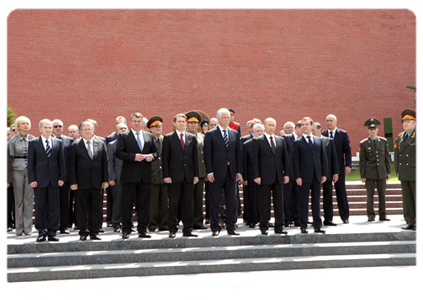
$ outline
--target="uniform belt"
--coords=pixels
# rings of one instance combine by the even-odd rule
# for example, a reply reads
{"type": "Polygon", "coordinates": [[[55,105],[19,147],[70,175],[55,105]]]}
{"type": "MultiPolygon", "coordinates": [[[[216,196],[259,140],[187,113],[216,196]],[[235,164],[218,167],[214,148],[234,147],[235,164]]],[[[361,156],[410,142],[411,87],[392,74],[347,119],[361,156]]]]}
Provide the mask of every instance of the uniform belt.
{"type": "Polygon", "coordinates": [[[26,159],[29,157],[27,156],[14,156],[15,159],[26,159]]]}

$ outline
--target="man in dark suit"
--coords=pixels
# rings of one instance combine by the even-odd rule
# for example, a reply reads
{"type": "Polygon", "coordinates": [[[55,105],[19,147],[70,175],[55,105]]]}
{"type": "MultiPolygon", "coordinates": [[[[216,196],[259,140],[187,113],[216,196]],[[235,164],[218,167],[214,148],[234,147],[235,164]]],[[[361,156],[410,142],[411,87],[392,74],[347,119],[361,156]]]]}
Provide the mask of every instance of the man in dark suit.
{"type": "Polygon", "coordinates": [[[268,223],[271,217],[271,194],[273,194],[273,202],[275,221],[274,231],[278,234],[288,234],[283,228],[284,224],[283,197],[283,184],[289,183],[288,154],[285,143],[283,138],[275,135],[276,121],[272,118],[267,118],[264,122],[265,131],[264,135],[253,140],[253,155],[252,162],[253,166],[254,180],[259,186],[260,204],[259,202],[260,212],[260,230],[263,235],[267,235],[268,223]]]}
{"type": "MultiPolygon", "coordinates": [[[[122,219],[121,214],[121,199],[122,187],[120,179],[121,175],[122,166],[123,162],[115,156],[117,140],[112,140],[114,141],[109,142],[107,146],[108,163],[109,171],[109,186],[110,192],[113,198],[113,204],[112,208],[111,221],[114,232],[120,232],[121,228],[121,223],[122,219]]],[[[125,123],[120,123],[116,125],[116,131],[117,135],[127,131],[129,129],[125,123]]]]}
{"type": "Polygon", "coordinates": [[[169,206],[168,216],[169,238],[176,238],[178,222],[177,216],[179,206],[182,205],[181,216],[184,225],[183,232],[183,236],[188,237],[198,237],[192,233],[193,223],[193,201],[194,185],[198,182],[199,178],[197,146],[197,140],[194,135],[186,132],[187,117],[183,114],[177,114],[174,118],[174,122],[175,131],[164,136],[162,154],[163,168],[163,173],[164,181],[168,184],[169,206]]]}
{"type": "Polygon", "coordinates": [[[217,117],[219,125],[214,129],[207,132],[204,141],[204,155],[207,174],[207,178],[210,183],[209,189],[210,195],[210,223],[213,236],[218,236],[222,227],[219,224],[219,214],[222,190],[223,189],[226,207],[226,228],[229,235],[239,235],[235,229],[237,218],[236,187],[236,182],[242,180],[242,161],[241,146],[238,132],[229,128],[229,124],[231,117],[228,109],[222,108],[217,113],[217,117]]]}
{"type": "Polygon", "coordinates": [[[39,233],[39,235],[36,241],[41,242],[46,241],[46,235],[49,241],[59,241],[56,237],[56,232],[59,228],[60,215],[59,210],[59,187],[63,186],[66,174],[62,146],[62,142],[52,136],[52,123],[49,119],[44,119],[39,122],[41,136],[37,139],[31,140],[28,146],[28,164],[27,168],[28,174],[28,181],[34,190],[35,206],[35,226],[39,233]]]}
{"type": "Polygon", "coordinates": [[[147,132],[143,131],[144,126],[143,115],[137,112],[132,114],[130,118],[131,130],[130,130],[119,135],[116,148],[116,157],[123,161],[121,177],[122,189],[122,206],[121,210],[122,216],[122,239],[128,239],[132,229],[132,220],[134,201],[137,212],[138,220],[138,233],[140,238],[150,238],[151,236],[147,234],[147,228],[149,223],[150,207],[151,168],[150,162],[156,159],[158,155],[157,150],[153,142],[154,138],[152,134],[147,132]]]}
{"type": "Polygon", "coordinates": [[[296,183],[298,184],[300,193],[299,198],[299,221],[302,233],[307,233],[308,204],[309,192],[311,189],[311,197],[313,220],[313,225],[315,233],[326,233],[321,229],[322,223],[320,216],[320,196],[321,184],[326,181],[328,172],[326,151],[322,139],[318,137],[313,136],[311,132],[313,121],[310,117],[304,117],[301,122],[303,133],[302,137],[294,141],[294,168],[296,183]]]}
{"type": "Polygon", "coordinates": [[[322,132],[322,135],[328,137],[333,138],[335,145],[336,150],[336,154],[338,161],[339,173],[338,180],[335,184],[336,193],[339,212],[341,218],[344,224],[349,223],[349,208],[346,191],[345,180],[345,175],[348,175],[351,171],[351,150],[349,138],[348,133],[345,131],[337,128],[337,119],[335,115],[331,114],[326,117],[326,123],[328,128],[322,132]]]}
{"type": "Polygon", "coordinates": [[[107,152],[105,142],[98,138],[94,137],[94,125],[88,121],[83,121],[80,126],[81,138],[73,143],[69,153],[70,185],[71,190],[76,190],[76,202],[78,203],[77,222],[79,229],[80,240],[85,241],[90,234],[90,240],[100,240],[98,235],[102,225],[103,215],[102,211],[103,205],[103,189],[107,189],[109,178],[108,169],[107,152]]]}
{"type": "MultiPolygon", "coordinates": [[[[253,139],[249,139],[244,142],[242,149],[243,165],[243,178],[244,210],[244,215],[248,216],[247,224],[250,228],[254,228],[260,219],[259,198],[258,189],[259,185],[254,181],[253,165],[253,139]],[[245,197],[246,194],[249,197],[245,197]]],[[[264,126],[259,123],[253,126],[253,130],[252,134],[256,139],[264,134],[264,126]]]]}
{"type": "Polygon", "coordinates": [[[322,136],[322,127],[320,123],[314,122],[312,126],[312,133],[316,136],[322,138],[325,148],[327,157],[328,165],[328,176],[326,181],[322,184],[323,188],[323,200],[324,216],[324,220],[323,224],[327,226],[337,226],[333,221],[333,187],[332,182],[336,183],[338,179],[339,173],[338,161],[336,155],[336,150],[335,145],[333,139],[328,137],[322,136]]]}
{"type": "Polygon", "coordinates": [[[62,146],[63,152],[66,171],[67,175],[63,185],[59,188],[60,198],[60,223],[59,228],[61,234],[71,234],[67,229],[69,225],[70,220],[69,216],[70,204],[70,196],[69,173],[69,151],[74,140],[72,138],[68,137],[63,134],[63,123],[60,119],[56,119],[52,121],[53,127],[53,136],[62,141],[62,146]]]}

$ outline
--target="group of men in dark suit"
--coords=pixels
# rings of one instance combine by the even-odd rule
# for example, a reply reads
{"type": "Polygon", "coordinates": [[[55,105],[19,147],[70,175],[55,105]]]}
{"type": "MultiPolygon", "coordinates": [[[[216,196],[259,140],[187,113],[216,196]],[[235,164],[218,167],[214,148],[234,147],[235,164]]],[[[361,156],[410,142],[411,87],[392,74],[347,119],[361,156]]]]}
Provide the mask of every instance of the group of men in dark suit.
{"type": "MultiPolygon", "coordinates": [[[[239,213],[237,184],[244,183],[245,215],[250,224],[258,223],[262,234],[267,236],[270,225],[276,234],[288,234],[283,228],[291,225],[292,220],[301,227],[302,233],[307,233],[309,191],[312,191],[313,224],[315,231],[323,233],[319,209],[320,185],[325,182],[337,182],[338,166],[336,155],[348,161],[346,165],[343,160],[339,165],[347,166],[350,159],[348,134],[336,128],[334,140],[311,135],[313,121],[309,117],[301,120],[302,135],[295,139],[293,135],[275,136],[276,122],[273,118],[267,118],[262,125],[258,119],[252,127],[253,132],[247,136],[241,137],[238,131],[231,129],[231,112],[227,109],[220,109],[217,113],[217,127],[199,136],[187,131],[187,124],[201,122],[198,114],[179,114],[174,117],[173,123],[175,130],[164,137],[144,131],[144,117],[139,113],[133,113],[130,117],[130,130],[123,119],[116,120],[116,132],[104,139],[95,135],[95,121],[89,120],[80,123],[81,138],[73,141],[60,134],[60,128],[64,126],[59,119],[54,122],[47,120],[40,121],[41,137],[30,144],[29,172],[38,174],[32,177],[31,186],[35,188],[37,225],[40,241],[48,239],[54,241],[56,230],[67,233],[66,226],[60,224],[62,218],[67,224],[66,217],[59,214],[60,200],[51,201],[50,197],[60,199],[60,190],[66,183],[75,194],[78,205],[77,224],[81,240],[98,240],[102,224],[103,190],[109,188],[108,195],[112,201],[110,221],[116,232],[122,231],[122,239],[128,239],[133,229],[133,205],[137,213],[139,238],[149,238],[150,213],[152,180],[152,161],[159,161],[163,181],[167,186],[168,207],[167,224],[161,226],[169,230],[169,237],[174,238],[178,230],[179,220],[183,221],[183,236],[194,237],[193,229],[203,229],[202,217],[195,216],[195,207],[203,204],[194,204],[194,190],[202,172],[207,185],[208,207],[212,236],[218,236],[222,228],[220,221],[221,207],[225,204],[225,229],[229,235],[238,235],[236,224],[239,213]],[[296,191],[284,198],[285,186],[293,182],[296,191]],[[270,224],[272,200],[274,209],[275,225],[270,224]],[[283,203],[289,203],[290,219],[285,218],[287,210],[283,203]],[[54,124],[57,128],[57,137],[52,134],[54,124]],[[195,218],[200,220],[198,225],[193,223],[195,218]],[[49,168],[55,172],[43,173],[49,168]],[[344,148],[339,150],[338,144],[344,148]]],[[[331,201],[325,201],[325,225],[332,225],[331,206],[331,201]]],[[[148,122],[148,128],[161,126],[162,118],[156,116],[148,122]]],[[[342,218],[348,222],[348,207],[346,202],[346,213],[342,218]]],[[[347,202],[340,192],[342,201],[347,202]]],[[[202,189],[198,194],[202,197],[202,189]]]]}

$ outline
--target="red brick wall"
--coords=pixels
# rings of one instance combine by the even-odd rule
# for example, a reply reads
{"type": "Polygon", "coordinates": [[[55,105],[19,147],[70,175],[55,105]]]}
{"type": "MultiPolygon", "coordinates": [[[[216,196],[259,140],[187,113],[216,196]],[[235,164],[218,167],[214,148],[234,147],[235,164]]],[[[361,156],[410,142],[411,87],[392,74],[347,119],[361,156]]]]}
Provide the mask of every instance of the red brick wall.
{"type": "Polygon", "coordinates": [[[416,84],[416,18],[409,10],[15,10],[8,17],[8,103],[18,115],[27,115],[33,122],[32,133],[37,134],[37,122],[43,118],[61,118],[67,126],[91,117],[99,122],[99,135],[108,135],[113,129],[116,115],[127,115],[138,110],[147,117],[158,114],[164,117],[164,131],[170,131],[172,118],[176,113],[196,109],[202,110],[213,116],[220,107],[234,108],[244,131],[245,122],[255,116],[262,119],[271,116],[277,119],[279,130],[287,120],[297,121],[304,116],[311,116],[314,120],[322,122],[327,114],[332,113],[338,116],[338,126],[349,131],[354,154],[357,150],[359,141],[367,135],[362,123],[371,116],[381,119],[392,116],[395,136],[401,129],[400,114],[404,108],[413,107],[414,94],[405,87],[416,84]]]}

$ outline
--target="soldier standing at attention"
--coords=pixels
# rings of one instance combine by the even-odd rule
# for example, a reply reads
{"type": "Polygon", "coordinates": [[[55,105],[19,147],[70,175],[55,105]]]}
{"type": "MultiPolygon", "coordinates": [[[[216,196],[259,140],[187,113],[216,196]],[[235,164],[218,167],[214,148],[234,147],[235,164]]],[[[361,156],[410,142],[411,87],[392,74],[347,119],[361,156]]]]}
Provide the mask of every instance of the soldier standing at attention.
{"type": "Polygon", "coordinates": [[[410,230],[416,230],[416,133],[415,129],[416,125],[416,112],[410,109],[405,109],[402,113],[402,122],[404,131],[399,134],[395,142],[395,167],[398,178],[401,182],[402,189],[403,207],[404,217],[407,225],[401,228],[403,229],[410,230]]]}
{"type": "Polygon", "coordinates": [[[374,202],[374,193],[375,187],[377,188],[379,200],[379,221],[391,221],[386,216],[386,203],[385,199],[386,191],[386,179],[390,179],[390,162],[391,164],[387,139],[377,136],[378,131],[378,127],[381,124],[379,120],[375,118],[369,118],[364,124],[369,134],[369,137],[361,141],[359,147],[360,173],[362,182],[365,183],[367,194],[367,209],[368,221],[371,222],[375,221],[374,202]]]}

